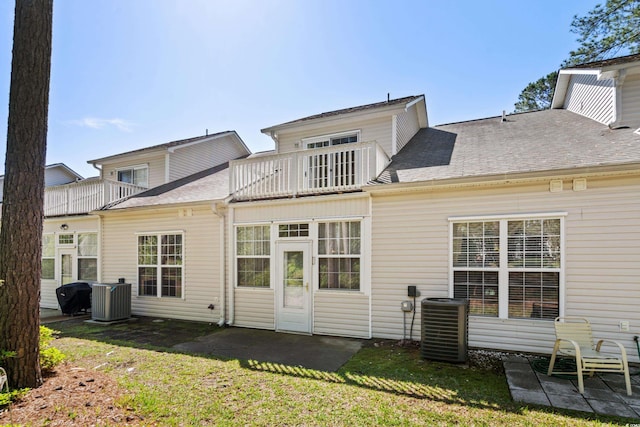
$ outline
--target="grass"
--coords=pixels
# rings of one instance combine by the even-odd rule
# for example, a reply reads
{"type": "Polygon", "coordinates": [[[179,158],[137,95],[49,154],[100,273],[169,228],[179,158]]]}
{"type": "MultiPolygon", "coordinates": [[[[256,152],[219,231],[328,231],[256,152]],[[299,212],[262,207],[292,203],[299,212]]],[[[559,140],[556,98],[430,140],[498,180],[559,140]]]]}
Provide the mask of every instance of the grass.
{"type": "Polygon", "coordinates": [[[139,348],[134,341],[106,339],[99,330],[87,325],[60,328],[64,329],[63,336],[54,343],[74,364],[91,369],[97,367],[115,378],[130,392],[119,404],[133,408],[148,421],[164,425],[397,425],[539,426],[592,426],[626,424],[631,420],[542,407],[525,407],[511,401],[505,377],[493,372],[421,360],[417,350],[390,346],[364,348],[337,372],[331,373],[258,361],[226,360],[171,352],[159,345],[161,340],[145,344],[149,348],[139,348]]]}

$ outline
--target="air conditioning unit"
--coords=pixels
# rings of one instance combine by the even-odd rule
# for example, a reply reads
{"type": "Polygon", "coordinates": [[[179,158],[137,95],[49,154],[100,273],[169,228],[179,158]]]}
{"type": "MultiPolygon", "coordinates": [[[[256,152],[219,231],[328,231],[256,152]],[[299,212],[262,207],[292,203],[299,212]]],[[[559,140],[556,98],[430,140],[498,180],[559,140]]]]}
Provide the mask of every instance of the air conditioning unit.
{"type": "Polygon", "coordinates": [[[98,283],[92,285],[92,319],[100,321],[112,321],[126,319],[131,316],[131,283],[122,283],[106,284],[98,283]]]}
{"type": "Polygon", "coordinates": [[[463,363],[467,361],[468,351],[468,313],[469,301],[465,299],[443,298],[427,298],[421,301],[421,358],[457,363],[463,363]]]}

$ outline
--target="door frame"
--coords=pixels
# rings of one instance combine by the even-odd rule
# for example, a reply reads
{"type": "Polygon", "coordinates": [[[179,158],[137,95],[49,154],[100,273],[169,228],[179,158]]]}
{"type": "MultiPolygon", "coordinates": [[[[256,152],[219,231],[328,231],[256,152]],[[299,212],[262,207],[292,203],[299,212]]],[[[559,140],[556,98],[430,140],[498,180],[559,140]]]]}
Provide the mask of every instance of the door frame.
{"type": "Polygon", "coordinates": [[[275,330],[277,331],[298,333],[303,334],[312,334],[313,326],[313,292],[314,286],[313,279],[312,262],[313,250],[312,240],[283,240],[275,242],[276,249],[275,264],[276,262],[275,275],[275,330]],[[300,310],[293,308],[286,308],[283,303],[284,293],[284,253],[292,251],[303,251],[303,286],[302,290],[303,294],[303,306],[300,310]]]}
{"type": "Polygon", "coordinates": [[[63,274],[63,264],[62,259],[63,255],[67,255],[71,256],[71,280],[67,283],[72,283],[78,280],[78,269],[77,250],[75,246],[74,247],[62,248],[58,248],[56,252],[57,252],[56,260],[57,268],[57,277],[55,278],[58,286],[64,285],[62,276],[63,274]]]}

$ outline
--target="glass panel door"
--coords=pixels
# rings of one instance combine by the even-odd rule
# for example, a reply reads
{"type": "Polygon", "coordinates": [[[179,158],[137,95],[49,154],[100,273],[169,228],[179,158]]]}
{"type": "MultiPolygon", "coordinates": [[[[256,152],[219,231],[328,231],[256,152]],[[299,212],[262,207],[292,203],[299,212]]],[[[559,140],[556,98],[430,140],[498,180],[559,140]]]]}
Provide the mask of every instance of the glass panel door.
{"type": "Polygon", "coordinates": [[[284,251],[283,255],[284,261],[284,279],[283,286],[284,290],[283,295],[284,297],[283,306],[289,308],[303,308],[303,288],[304,284],[303,251],[284,251]]]}
{"type": "Polygon", "coordinates": [[[73,254],[66,254],[62,253],[60,258],[61,262],[61,285],[65,285],[74,281],[73,276],[74,269],[73,268],[73,254]]]}
{"type": "Polygon", "coordinates": [[[311,303],[311,241],[281,241],[276,244],[277,251],[276,270],[276,329],[280,331],[286,331],[304,333],[311,333],[312,328],[311,303]]]}

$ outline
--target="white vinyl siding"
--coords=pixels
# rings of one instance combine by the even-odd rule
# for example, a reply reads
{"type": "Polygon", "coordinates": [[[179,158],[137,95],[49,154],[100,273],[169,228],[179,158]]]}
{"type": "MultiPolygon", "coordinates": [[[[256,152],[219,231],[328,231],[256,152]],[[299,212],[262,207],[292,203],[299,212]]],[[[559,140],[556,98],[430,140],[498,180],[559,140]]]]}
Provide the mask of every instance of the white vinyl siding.
{"type": "MultiPolygon", "coordinates": [[[[565,192],[549,193],[549,181],[534,185],[466,190],[432,191],[391,196],[373,195],[372,210],[372,325],[374,337],[398,339],[402,337],[402,314],[399,308],[401,301],[406,299],[407,285],[417,285],[422,297],[449,297],[448,218],[455,215],[486,215],[540,212],[565,212],[565,283],[563,315],[589,317],[596,333],[625,343],[629,356],[638,361],[632,336],[640,334],[640,289],[637,284],[640,273],[640,225],[637,220],[640,209],[640,175],[626,178],[608,179],[587,178],[588,190],[578,192],[571,191],[571,181],[565,181],[565,192]],[[630,321],[630,332],[620,332],[618,325],[621,320],[630,321]]],[[[471,316],[469,337],[471,346],[521,351],[551,353],[554,336],[552,323],[537,320],[489,318],[471,316]]],[[[420,334],[420,309],[418,305],[414,337],[420,334]]]]}
{"type": "Polygon", "coordinates": [[[614,119],[614,95],[615,91],[613,79],[609,79],[597,80],[597,75],[593,74],[579,74],[572,75],[565,100],[564,108],[568,110],[592,119],[603,124],[608,124],[614,119]]]}
{"type": "MultiPolygon", "coordinates": [[[[81,234],[92,233],[98,236],[99,220],[97,216],[90,216],[82,216],[62,218],[49,218],[44,220],[43,231],[44,235],[50,236],[56,243],[60,234],[81,234]],[[64,230],[61,229],[61,224],[66,224],[68,229],[64,230]]],[[[53,279],[46,279],[44,277],[41,281],[41,295],[40,306],[44,308],[51,308],[55,309],[59,307],[55,291],[60,285],[58,278],[58,271],[53,279]]],[[[59,268],[55,259],[58,255],[56,248],[54,258],[54,269],[59,268]]],[[[99,252],[100,242],[98,239],[98,254],[97,263],[99,268],[100,263],[99,252]]]]}
{"type": "Polygon", "coordinates": [[[183,147],[177,147],[173,152],[169,154],[169,180],[173,181],[187,176],[213,167],[248,154],[232,136],[225,136],[208,142],[204,142],[183,147]]]}
{"type": "Polygon", "coordinates": [[[77,177],[71,174],[65,169],[61,167],[51,167],[49,168],[45,168],[45,187],[49,186],[53,186],[65,184],[75,181],[77,177]]]}
{"type": "Polygon", "coordinates": [[[275,295],[273,289],[261,289],[235,288],[235,317],[233,325],[235,326],[274,330],[275,328],[275,295]]]}
{"type": "Polygon", "coordinates": [[[397,135],[396,152],[399,152],[420,129],[417,112],[417,104],[414,104],[406,111],[398,115],[396,129],[397,135]]]}
{"type": "Polygon", "coordinates": [[[220,218],[213,213],[209,204],[191,208],[190,215],[181,215],[178,208],[140,210],[135,212],[116,212],[107,214],[103,218],[102,232],[103,236],[102,257],[102,280],[107,283],[117,282],[119,278],[124,278],[126,282],[132,284],[132,314],[137,315],[160,317],[207,322],[218,321],[222,302],[220,298],[220,247],[220,218]],[[184,234],[183,249],[183,293],[183,298],[154,298],[137,296],[138,283],[137,236],[147,234],[175,234],[179,231],[184,234]],[[214,311],[208,308],[211,303],[215,306],[214,311]]]}
{"type": "Polygon", "coordinates": [[[625,79],[622,88],[622,116],[621,125],[629,126],[633,129],[637,129],[640,128],[640,73],[628,75],[625,79]]]}
{"type": "Polygon", "coordinates": [[[309,197],[271,202],[244,204],[235,204],[234,209],[234,218],[237,223],[247,223],[263,221],[265,218],[271,220],[285,222],[297,221],[303,218],[323,218],[361,216],[369,215],[369,196],[357,193],[352,195],[316,197],[309,197]]]}
{"type": "Polygon", "coordinates": [[[326,292],[317,292],[314,296],[314,323],[313,334],[344,336],[362,338],[369,338],[369,297],[360,293],[326,292]]]}
{"type": "Polygon", "coordinates": [[[279,137],[278,152],[282,153],[306,149],[303,140],[322,135],[328,135],[341,133],[356,130],[360,132],[359,141],[364,142],[376,141],[384,150],[391,157],[392,127],[391,115],[372,119],[348,120],[339,121],[320,127],[315,127],[308,129],[301,126],[301,130],[281,131],[279,137]]]}
{"type": "Polygon", "coordinates": [[[148,167],[148,187],[152,188],[165,183],[165,157],[164,153],[159,153],[161,154],[142,158],[123,159],[112,163],[107,163],[102,166],[102,178],[117,181],[118,179],[118,171],[132,168],[145,166],[148,167]]]}

